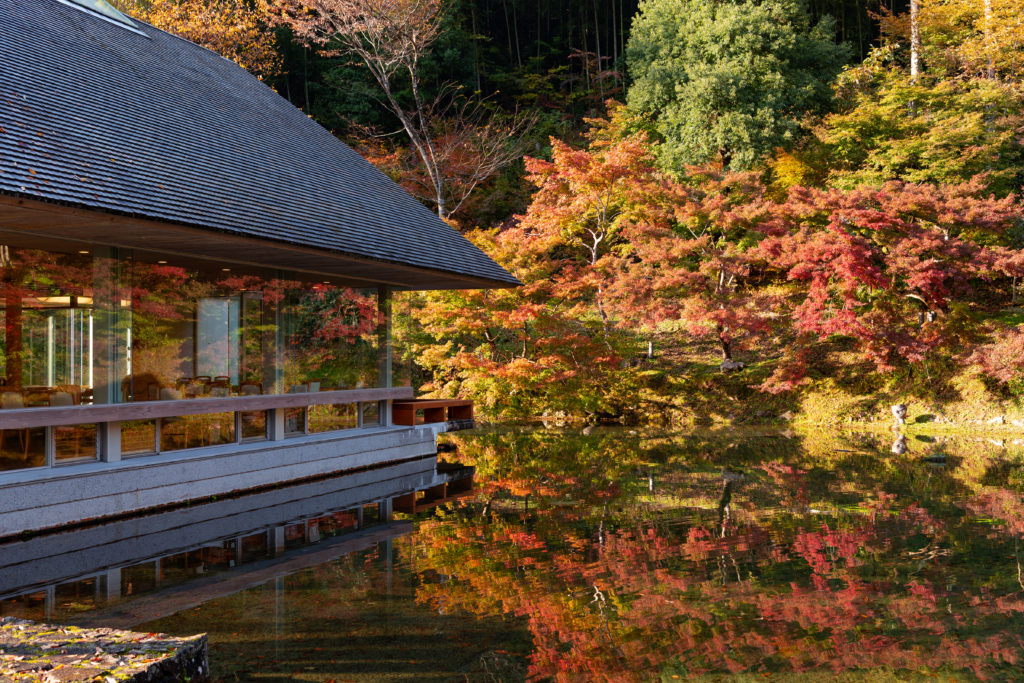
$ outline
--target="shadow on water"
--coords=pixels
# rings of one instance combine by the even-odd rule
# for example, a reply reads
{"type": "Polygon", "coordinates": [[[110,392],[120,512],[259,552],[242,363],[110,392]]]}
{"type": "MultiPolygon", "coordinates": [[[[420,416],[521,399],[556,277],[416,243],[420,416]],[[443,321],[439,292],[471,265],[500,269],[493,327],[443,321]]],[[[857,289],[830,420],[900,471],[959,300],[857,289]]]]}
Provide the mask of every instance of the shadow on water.
{"type": "Polygon", "coordinates": [[[530,640],[521,622],[499,618],[479,619],[471,615],[417,607],[411,571],[395,567],[390,576],[384,568],[383,543],[376,550],[354,554],[338,562],[305,571],[244,592],[207,603],[196,609],[143,625],[147,629],[172,632],[205,629],[211,636],[212,669],[219,680],[392,680],[447,681],[502,670],[502,680],[523,679],[530,640]]]}

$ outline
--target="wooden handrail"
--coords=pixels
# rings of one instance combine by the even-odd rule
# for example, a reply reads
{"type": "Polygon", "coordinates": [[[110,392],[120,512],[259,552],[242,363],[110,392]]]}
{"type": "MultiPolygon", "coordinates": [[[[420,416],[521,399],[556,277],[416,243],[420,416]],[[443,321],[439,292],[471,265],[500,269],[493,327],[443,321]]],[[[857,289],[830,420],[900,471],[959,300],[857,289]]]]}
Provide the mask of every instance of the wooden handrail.
{"type": "Polygon", "coordinates": [[[22,429],[47,426],[58,426],[175,417],[190,415],[303,407],[315,405],[357,403],[412,398],[412,387],[393,387],[299,393],[235,396],[230,397],[169,400],[153,400],[128,403],[14,409],[0,410],[0,429],[22,429]]]}

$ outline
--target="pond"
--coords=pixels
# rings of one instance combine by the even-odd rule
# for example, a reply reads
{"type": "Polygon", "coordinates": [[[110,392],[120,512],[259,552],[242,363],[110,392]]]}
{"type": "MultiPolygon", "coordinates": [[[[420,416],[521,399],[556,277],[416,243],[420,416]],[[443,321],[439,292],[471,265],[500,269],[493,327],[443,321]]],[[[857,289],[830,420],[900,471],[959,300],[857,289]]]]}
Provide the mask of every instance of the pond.
{"type": "MultiPolygon", "coordinates": [[[[476,493],[388,522],[365,502],[391,489],[426,487],[432,474],[417,465],[352,481],[312,484],[317,490],[279,489],[274,502],[224,502],[211,511],[171,512],[185,517],[150,535],[138,533],[140,522],[108,533],[108,569],[82,567],[78,577],[15,591],[0,585],[0,614],[182,635],[208,631],[214,680],[317,681],[718,680],[814,680],[1019,679],[1024,645],[1024,469],[1024,441],[964,436],[912,436],[894,443],[893,435],[707,429],[685,433],[556,427],[479,431],[443,437],[454,449],[442,458],[475,467],[476,493]],[[218,542],[223,556],[200,552],[168,554],[167,534],[222,539],[230,535],[217,518],[245,529],[302,518],[275,554],[256,533],[218,542]]],[[[19,571],[40,573],[39,559],[26,558],[19,571]]],[[[48,537],[39,537],[32,552],[44,556],[48,537]]],[[[72,561],[54,553],[50,563],[72,561]]]]}

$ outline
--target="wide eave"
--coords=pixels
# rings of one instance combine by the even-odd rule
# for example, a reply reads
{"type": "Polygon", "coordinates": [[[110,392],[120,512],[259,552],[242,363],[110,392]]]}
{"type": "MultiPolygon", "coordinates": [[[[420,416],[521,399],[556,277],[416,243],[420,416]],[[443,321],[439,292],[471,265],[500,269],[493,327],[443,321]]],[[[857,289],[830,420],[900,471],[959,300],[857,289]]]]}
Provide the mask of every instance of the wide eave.
{"type": "Polygon", "coordinates": [[[154,221],[140,217],[83,209],[70,204],[60,204],[23,197],[7,196],[0,192],[0,243],[18,247],[48,249],[63,245],[65,251],[74,251],[81,246],[96,245],[145,250],[164,256],[177,255],[187,258],[246,265],[259,269],[273,268],[318,277],[330,277],[332,282],[354,286],[386,286],[399,290],[481,289],[511,287],[518,283],[470,276],[444,270],[417,267],[280,241],[259,239],[211,230],[205,227],[154,221]]]}

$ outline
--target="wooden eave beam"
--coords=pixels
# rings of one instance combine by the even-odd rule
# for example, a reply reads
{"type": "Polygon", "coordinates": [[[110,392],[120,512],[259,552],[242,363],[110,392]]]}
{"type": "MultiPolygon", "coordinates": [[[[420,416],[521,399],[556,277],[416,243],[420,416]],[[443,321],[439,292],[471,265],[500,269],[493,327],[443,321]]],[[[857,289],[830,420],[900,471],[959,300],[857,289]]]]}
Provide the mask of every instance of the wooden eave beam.
{"type": "Polygon", "coordinates": [[[172,255],[266,268],[296,271],[318,277],[332,277],[349,286],[389,286],[400,289],[468,289],[506,287],[513,285],[437,270],[432,270],[281,242],[242,236],[168,222],[161,222],[0,194],[0,231],[14,232],[29,237],[61,239],[85,244],[137,249],[172,255]]]}

